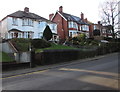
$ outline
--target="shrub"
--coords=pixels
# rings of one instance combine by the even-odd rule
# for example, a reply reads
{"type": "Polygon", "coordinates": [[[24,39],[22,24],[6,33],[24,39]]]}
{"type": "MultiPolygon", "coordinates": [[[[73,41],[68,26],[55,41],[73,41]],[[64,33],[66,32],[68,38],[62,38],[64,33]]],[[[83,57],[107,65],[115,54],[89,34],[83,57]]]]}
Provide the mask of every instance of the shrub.
{"type": "Polygon", "coordinates": [[[84,33],[82,33],[78,35],[77,38],[80,42],[81,41],[85,40],[86,36],[84,33]]]}
{"type": "Polygon", "coordinates": [[[43,38],[48,41],[49,40],[52,38],[52,32],[48,25],[47,25],[43,33],[43,38]]]}
{"type": "Polygon", "coordinates": [[[31,45],[35,48],[46,48],[51,46],[52,45],[48,42],[42,39],[32,39],[31,41],[31,45]]]}

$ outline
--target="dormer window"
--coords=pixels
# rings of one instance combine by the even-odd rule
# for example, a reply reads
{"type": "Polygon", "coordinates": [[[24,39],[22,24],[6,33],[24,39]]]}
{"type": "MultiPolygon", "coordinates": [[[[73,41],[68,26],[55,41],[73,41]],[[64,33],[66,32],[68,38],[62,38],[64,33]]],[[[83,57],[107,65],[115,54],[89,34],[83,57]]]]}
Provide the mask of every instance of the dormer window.
{"type": "Polygon", "coordinates": [[[17,18],[12,18],[13,24],[13,25],[17,26],[18,25],[18,21],[17,18]]]}

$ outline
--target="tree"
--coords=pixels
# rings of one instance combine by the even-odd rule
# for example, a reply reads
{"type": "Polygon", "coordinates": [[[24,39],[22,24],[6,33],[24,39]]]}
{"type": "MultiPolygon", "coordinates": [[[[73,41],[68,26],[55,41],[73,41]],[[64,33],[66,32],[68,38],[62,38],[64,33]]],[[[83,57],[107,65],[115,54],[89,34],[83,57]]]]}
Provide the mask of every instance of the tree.
{"type": "Polygon", "coordinates": [[[102,20],[102,24],[105,25],[111,25],[112,26],[111,31],[112,29],[112,37],[115,38],[115,27],[118,27],[119,22],[120,24],[120,19],[119,21],[118,17],[120,13],[120,11],[118,11],[118,1],[116,0],[107,0],[109,1],[105,1],[101,6],[100,4],[100,13],[102,20]]]}
{"type": "Polygon", "coordinates": [[[43,33],[43,38],[48,41],[49,40],[52,38],[52,32],[48,25],[47,25],[43,33]]]}

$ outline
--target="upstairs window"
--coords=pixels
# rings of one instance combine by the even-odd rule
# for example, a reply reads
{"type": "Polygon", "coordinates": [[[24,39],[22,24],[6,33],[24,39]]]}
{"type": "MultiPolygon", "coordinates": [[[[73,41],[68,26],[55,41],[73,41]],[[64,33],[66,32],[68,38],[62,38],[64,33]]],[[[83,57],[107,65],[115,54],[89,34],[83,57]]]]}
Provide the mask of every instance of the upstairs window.
{"type": "Polygon", "coordinates": [[[75,22],[73,22],[73,28],[79,29],[78,28],[77,23],[75,22]]]}
{"type": "Polygon", "coordinates": [[[69,24],[69,28],[74,28],[78,29],[77,23],[75,22],[70,21],[69,24]]]}
{"type": "Polygon", "coordinates": [[[69,24],[69,28],[72,28],[73,26],[73,22],[70,21],[69,24]]]}
{"type": "Polygon", "coordinates": [[[89,26],[87,25],[82,25],[82,30],[85,31],[89,31],[89,26]]]}
{"type": "Polygon", "coordinates": [[[31,19],[23,19],[22,22],[23,26],[33,26],[33,20],[31,19]]]}
{"type": "Polygon", "coordinates": [[[18,26],[16,25],[18,25],[18,21],[17,18],[12,18],[13,24],[14,25],[18,26]]]}

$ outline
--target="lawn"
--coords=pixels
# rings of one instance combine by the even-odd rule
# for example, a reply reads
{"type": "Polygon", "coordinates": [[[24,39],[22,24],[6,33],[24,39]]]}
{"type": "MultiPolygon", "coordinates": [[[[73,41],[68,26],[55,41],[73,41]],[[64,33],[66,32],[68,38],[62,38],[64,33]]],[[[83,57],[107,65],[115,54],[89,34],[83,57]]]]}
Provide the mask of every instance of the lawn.
{"type": "Polygon", "coordinates": [[[13,62],[14,61],[8,54],[4,52],[0,52],[0,62],[13,62]]]}
{"type": "Polygon", "coordinates": [[[58,49],[78,49],[73,47],[61,45],[52,43],[51,46],[52,47],[46,48],[36,49],[36,52],[43,52],[41,51],[45,50],[58,49]]]}

